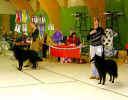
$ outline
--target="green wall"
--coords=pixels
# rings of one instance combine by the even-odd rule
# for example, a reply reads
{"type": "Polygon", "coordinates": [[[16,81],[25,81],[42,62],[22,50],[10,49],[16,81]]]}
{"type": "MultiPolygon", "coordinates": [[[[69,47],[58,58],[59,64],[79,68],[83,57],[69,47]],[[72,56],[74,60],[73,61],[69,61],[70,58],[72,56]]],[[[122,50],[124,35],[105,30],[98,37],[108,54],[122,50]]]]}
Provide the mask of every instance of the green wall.
{"type": "Polygon", "coordinates": [[[74,28],[75,21],[75,17],[72,16],[73,10],[72,12],[72,8],[61,8],[61,19],[62,27],[62,31],[64,35],[68,35],[69,34],[69,30],[72,28],[74,28]]]}
{"type": "MultiPolygon", "coordinates": [[[[77,31],[78,30],[74,29],[76,20],[78,20],[71,14],[75,14],[77,12],[85,13],[86,11],[88,14],[88,10],[87,7],[83,6],[78,6],[80,7],[75,7],[65,8],[61,8],[61,15],[62,27],[62,31],[64,35],[69,35],[70,29],[74,28],[73,29],[77,32],[77,34],[79,37],[80,35],[77,31]]],[[[84,34],[86,34],[85,32],[84,34]]]]}
{"type": "Polygon", "coordinates": [[[10,31],[14,32],[16,22],[15,24],[15,21],[16,15],[14,14],[15,15],[10,15],[10,31]]]}
{"type": "MultiPolygon", "coordinates": [[[[128,0],[106,0],[106,10],[109,11],[119,11],[123,13],[124,15],[125,16],[120,16],[118,19],[119,24],[120,36],[120,49],[125,49],[125,46],[128,41],[128,8],[127,3],[128,5],[128,0]],[[110,3],[108,2],[111,1],[110,3]]],[[[115,27],[116,29],[116,24],[115,27]]]]}

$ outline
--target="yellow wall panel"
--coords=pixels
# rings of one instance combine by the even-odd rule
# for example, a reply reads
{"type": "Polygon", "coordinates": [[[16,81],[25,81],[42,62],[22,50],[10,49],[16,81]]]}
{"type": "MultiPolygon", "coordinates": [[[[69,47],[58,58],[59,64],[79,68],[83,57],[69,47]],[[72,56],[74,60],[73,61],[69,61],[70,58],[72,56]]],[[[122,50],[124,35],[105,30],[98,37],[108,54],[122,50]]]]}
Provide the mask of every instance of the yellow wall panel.
{"type": "MultiPolygon", "coordinates": [[[[68,0],[68,7],[83,6],[85,6],[85,0],[68,0]]],[[[92,0],[90,0],[90,1],[91,1],[92,0]]]]}
{"type": "Polygon", "coordinates": [[[68,0],[62,0],[61,2],[61,6],[65,8],[69,7],[68,6],[68,0]]]}
{"type": "Polygon", "coordinates": [[[60,6],[57,0],[39,0],[40,4],[40,6],[45,12],[46,10],[46,12],[48,15],[51,21],[55,26],[56,29],[61,29],[61,19],[60,10],[60,6]]]}
{"type": "Polygon", "coordinates": [[[6,14],[2,14],[1,17],[2,15],[2,27],[3,27],[5,32],[9,32],[10,30],[10,15],[6,14]]]}
{"type": "Polygon", "coordinates": [[[29,10],[31,15],[33,14],[33,10],[30,4],[30,2],[27,2],[30,0],[8,0],[18,9],[25,10],[29,10]]]}

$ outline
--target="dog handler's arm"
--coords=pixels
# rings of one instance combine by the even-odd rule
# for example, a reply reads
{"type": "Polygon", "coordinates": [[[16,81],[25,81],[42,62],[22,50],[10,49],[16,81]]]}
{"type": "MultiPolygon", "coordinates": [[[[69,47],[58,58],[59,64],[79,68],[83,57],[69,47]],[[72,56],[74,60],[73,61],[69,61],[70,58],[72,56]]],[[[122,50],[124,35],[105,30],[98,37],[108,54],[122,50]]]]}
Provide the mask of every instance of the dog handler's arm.
{"type": "Polygon", "coordinates": [[[95,34],[95,33],[98,31],[94,29],[90,29],[90,32],[87,36],[87,40],[90,40],[91,35],[95,34]]]}

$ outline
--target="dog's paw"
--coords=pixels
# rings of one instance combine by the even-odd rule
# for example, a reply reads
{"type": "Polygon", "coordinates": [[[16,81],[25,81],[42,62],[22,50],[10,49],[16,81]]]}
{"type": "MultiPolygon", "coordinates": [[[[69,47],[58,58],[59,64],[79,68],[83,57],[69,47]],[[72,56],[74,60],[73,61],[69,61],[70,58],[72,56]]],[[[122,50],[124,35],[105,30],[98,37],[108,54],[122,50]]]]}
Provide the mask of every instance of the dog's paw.
{"type": "Polygon", "coordinates": [[[101,82],[97,83],[100,84],[101,84],[101,82]]]}

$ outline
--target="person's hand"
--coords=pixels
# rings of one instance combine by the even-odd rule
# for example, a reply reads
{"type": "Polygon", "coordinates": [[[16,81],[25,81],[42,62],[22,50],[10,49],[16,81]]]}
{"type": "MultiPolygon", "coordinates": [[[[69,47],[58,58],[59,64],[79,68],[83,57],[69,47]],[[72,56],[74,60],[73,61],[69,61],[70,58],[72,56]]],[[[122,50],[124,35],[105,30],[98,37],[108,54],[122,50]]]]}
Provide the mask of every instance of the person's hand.
{"type": "Polygon", "coordinates": [[[60,44],[63,45],[65,45],[65,43],[60,44]]]}
{"type": "Polygon", "coordinates": [[[53,46],[58,46],[58,44],[54,43],[53,46]]]}
{"type": "Polygon", "coordinates": [[[80,43],[80,47],[84,46],[83,45],[83,43],[80,43]]]}
{"type": "Polygon", "coordinates": [[[92,30],[90,33],[90,35],[91,35],[97,32],[96,30],[92,30]]]}
{"type": "Polygon", "coordinates": [[[77,45],[73,43],[72,45],[71,43],[71,46],[75,46],[77,45]]]}
{"type": "Polygon", "coordinates": [[[102,35],[101,40],[105,40],[105,37],[103,36],[102,35]]]}

